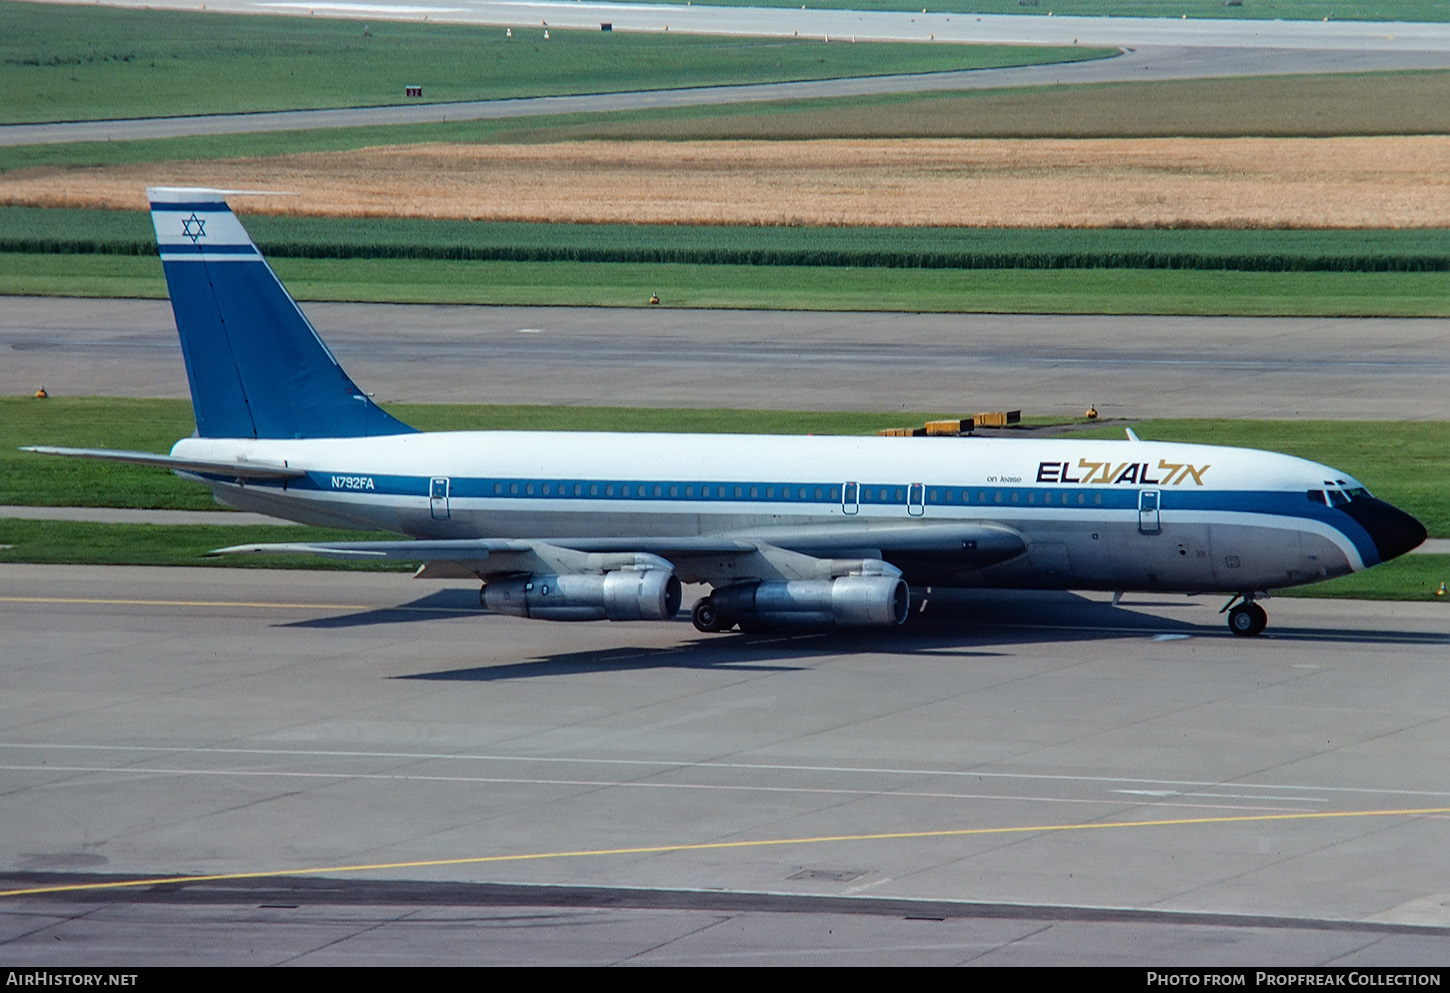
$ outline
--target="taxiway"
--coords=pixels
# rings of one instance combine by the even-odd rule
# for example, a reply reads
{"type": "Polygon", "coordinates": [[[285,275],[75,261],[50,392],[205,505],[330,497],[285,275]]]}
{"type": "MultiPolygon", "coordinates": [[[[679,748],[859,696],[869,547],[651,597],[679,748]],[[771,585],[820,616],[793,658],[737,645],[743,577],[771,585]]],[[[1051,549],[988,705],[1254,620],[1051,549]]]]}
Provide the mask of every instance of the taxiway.
{"type": "MultiPolygon", "coordinates": [[[[1030,414],[1077,416],[1093,404],[1105,418],[1202,417],[1444,420],[1444,384],[1450,381],[1450,321],[1439,319],[1234,318],[1030,315],[962,315],[383,305],[313,303],[304,309],[345,368],[382,402],[660,406],[960,412],[1019,408],[1030,414]]],[[[11,297],[0,317],[0,395],[29,395],[42,385],[54,396],[186,397],[186,376],[168,302],[11,297]]]]}
{"type": "Polygon", "coordinates": [[[701,636],[686,623],[552,625],[478,613],[474,589],[396,576],[234,570],[0,566],[3,695],[0,699],[0,948],[11,963],[788,963],[1435,964],[1450,950],[1450,903],[1441,872],[1450,814],[1445,608],[1274,599],[1270,632],[1250,643],[1227,634],[1214,601],[1130,596],[1116,609],[1099,597],[978,594],[935,602],[902,633],[701,636]]]}

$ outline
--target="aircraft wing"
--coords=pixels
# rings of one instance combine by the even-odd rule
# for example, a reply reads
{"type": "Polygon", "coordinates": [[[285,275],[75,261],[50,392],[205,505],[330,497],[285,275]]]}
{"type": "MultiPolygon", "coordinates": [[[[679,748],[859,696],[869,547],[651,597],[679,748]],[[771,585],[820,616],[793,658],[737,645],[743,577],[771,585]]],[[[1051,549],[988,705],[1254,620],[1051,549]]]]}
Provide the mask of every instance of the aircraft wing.
{"type": "Polygon", "coordinates": [[[981,568],[1014,558],[1027,550],[1022,536],[1006,526],[981,522],[845,522],[826,525],[753,528],[739,533],[694,537],[594,537],[531,539],[464,539],[343,542],[299,542],[240,545],[214,550],[211,554],[309,554],[356,561],[423,561],[420,578],[480,578],[519,573],[597,572],[662,559],[673,566],[682,581],[718,584],[754,579],[818,578],[850,571],[849,562],[880,559],[909,566],[924,563],[949,563],[953,569],[981,568]]]}
{"type": "Polygon", "coordinates": [[[76,457],[168,468],[177,471],[219,476],[239,481],[255,479],[288,479],[304,477],[307,472],[282,465],[244,461],[198,460],[147,452],[119,450],[33,446],[27,446],[20,450],[39,454],[76,457]]]}

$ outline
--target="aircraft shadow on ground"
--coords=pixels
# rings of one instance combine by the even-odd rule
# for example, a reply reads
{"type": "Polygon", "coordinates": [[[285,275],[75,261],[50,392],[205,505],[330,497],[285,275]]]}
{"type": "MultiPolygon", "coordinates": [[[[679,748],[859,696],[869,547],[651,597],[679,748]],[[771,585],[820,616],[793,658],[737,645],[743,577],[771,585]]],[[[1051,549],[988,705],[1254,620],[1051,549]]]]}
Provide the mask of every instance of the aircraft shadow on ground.
{"type": "MultiPolygon", "coordinates": [[[[662,668],[751,671],[790,671],[808,667],[816,659],[863,653],[964,658],[993,656],[1035,645],[1104,640],[1138,636],[1172,639],[1191,637],[1231,638],[1215,602],[1146,594],[1127,594],[1118,606],[1069,592],[959,591],[936,595],[901,629],[782,630],[762,633],[701,635],[666,646],[612,645],[588,650],[539,655],[526,661],[413,674],[396,678],[473,681],[488,681],[662,668]],[[1147,612],[1158,606],[1181,611],[1187,602],[1194,608],[1192,621],[1147,612]]],[[[441,590],[402,605],[289,623],[284,627],[338,629],[459,619],[468,623],[487,624],[492,616],[478,609],[476,592],[457,588],[441,590]]],[[[1346,643],[1450,645],[1450,634],[1385,630],[1285,626],[1272,623],[1263,638],[1346,643]]],[[[687,626],[683,613],[674,624],[687,626]]]]}
{"type": "Polygon", "coordinates": [[[1126,624],[1140,628],[1146,633],[1159,633],[1166,625],[1187,635],[1203,631],[1198,625],[1178,624],[1125,611],[1069,594],[1048,594],[1052,602],[1024,612],[1023,621],[1003,621],[998,605],[937,605],[912,618],[906,627],[898,629],[783,630],[751,634],[739,633],[700,635],[679,643],[660,647],[621,646],[543,655],[521,662],[413,674],[396,678],[441,680],[486,681],[665,668],[742,671],[794,671],[809,668],[813,660],[863,653],[928,656],[961,659],[995,657],[1005,654],[992,646],[1018,648],[1025,644],[1121,637],[1126,624]],[[1064,626],[1060,617],[1066,606],[1094,614],[1100,627],[1064,626]],[[989,615],[993,626],[982,626],[989,615]]]}

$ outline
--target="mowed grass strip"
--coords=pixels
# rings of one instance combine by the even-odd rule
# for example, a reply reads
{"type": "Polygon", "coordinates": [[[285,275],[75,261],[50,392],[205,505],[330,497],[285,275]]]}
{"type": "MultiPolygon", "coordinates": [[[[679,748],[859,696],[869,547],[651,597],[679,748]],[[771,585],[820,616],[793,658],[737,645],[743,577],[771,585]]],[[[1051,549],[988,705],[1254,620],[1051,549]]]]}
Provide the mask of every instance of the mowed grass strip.
{"type": "Polygon", "coordinates": [[[716,37],[552,29],[497,27],[169,11],[7,2],[0,46],[0,123],[103,119],[398,104],[407,102],[406,86],[422,86],[425,99],[440,102],[925,72],[1079,60],[1105,56],[1114,50],[1080,47],[980,46],[891,43],[829,44],[820,39],[716,37]]]}
{"type": "Polygon", "coordinates": [[[1417,601],[1430,601],[1444,604],[1450,616],[1450,594],[1441,595],[1442,584],[1450,583],[1450,554],[1414,554],[1404,556],[1365,571],[1314,585],[1275,591],[1276,596],[1318,598],[1417,601]]]}
{"type": "MultiPolygon", "coordinates": [[[[638,307],[656,293],[665,307],[964,313],[1157,314],[1256,316],[1450,316],[1450,273],[1275,272],[1103,269],[1059,270],[979,270],[618,263],[275,259],[272,265],[296,299],[360,302],[638,307]]],[[[0,294],[161,298],[167,295],[160,262],[153,257],[0,253],[0,294]]]]}
{"type": "Polygon", "coordinates": [[[341,563],[309,555],[283,556],[207,556],[208,551],[237,544],[304,541],[396,540],[398,536],[387,532],[363,532],[289,526],[267,526],[112,524],[70,521],[36,521],[0,517],[0,563],[14,562],[59,564],[163,566],[200,566],[257,568],[358,569],[369,571],[413,571],[421,562],[341,563]]]}

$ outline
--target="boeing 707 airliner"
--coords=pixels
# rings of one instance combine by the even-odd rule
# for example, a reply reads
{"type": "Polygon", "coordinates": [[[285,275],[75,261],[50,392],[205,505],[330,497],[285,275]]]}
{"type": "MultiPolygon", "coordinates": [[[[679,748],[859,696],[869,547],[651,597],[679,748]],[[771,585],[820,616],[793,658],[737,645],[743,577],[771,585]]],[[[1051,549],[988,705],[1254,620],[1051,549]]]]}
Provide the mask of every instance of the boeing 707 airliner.
{"type": "Polygon", "coordinates": [[[712,591],[693,605],[692,621],[701,632],[807,625],[895,626],[907,620],[914,588],[977,587],[1226,594],[1228,627],[1237,635],[1257,635],[1268,621],[1259,600],[1269,591],[1354,573],[1406,553],[1427,537],[1419,520],[1380,500],[1347,474],[1297,457],[1238,448],[1126,440],[922,439],[547,432],[418,432],[377,406],[346,374],[273,272],[218,189],[150,188],[152,215],[187,370],[197,429],[165,455],[97,449],[28,449],[166,467],[209,487],[221,504],[309,524],[396,532],[403,540],[241,545],[220,552],[306,553],[345,559],[422,561],[419,576],[480,578],[482,606],[497,613],[554,620],[669,620],[680,610],[683,583],[707,583],[712,591]]]}

